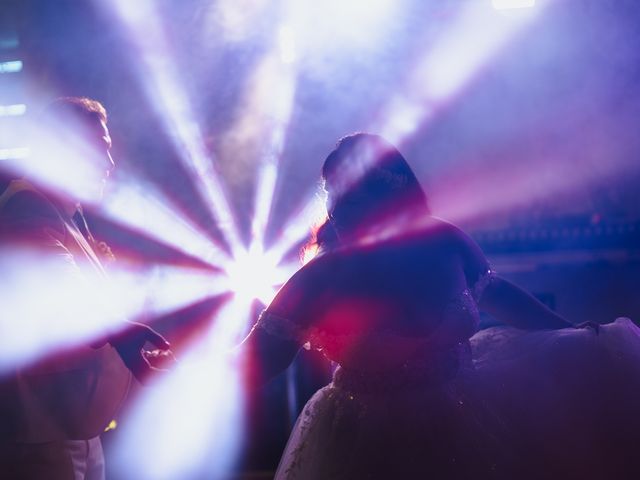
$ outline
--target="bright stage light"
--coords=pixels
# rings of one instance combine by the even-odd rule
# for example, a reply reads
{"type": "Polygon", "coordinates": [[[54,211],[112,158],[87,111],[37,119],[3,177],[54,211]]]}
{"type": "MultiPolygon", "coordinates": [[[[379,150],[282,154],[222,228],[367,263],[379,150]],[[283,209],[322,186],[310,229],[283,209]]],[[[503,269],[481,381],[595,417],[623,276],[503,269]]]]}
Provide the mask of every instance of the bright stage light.
{"type": "Polygon", "coordinates": [[[27,147],[18,147],[14,148],[0,148],[0,160],[16,160],[23,159],[27,158],[30,154],[30,149],[27,147]]]}
{"type": "Polygon", "coordinates": [[[19,60],[0,62],[0,73],[17,73],[23,70],[23,62],[19,60]]]}
{"type": "Polygon", "coordinates": [[[272,252],[265,252],[259,245],[254,244],[249,250],[237,253],[235,258],[224,267],[229,281],[229,289],[240,299],[251,303],[255,298],[267,306],[273,298],[278,289],[286,280],[291,272],[278,266],[279,258],[272,252]]]}
{"type": "Polygon", "coordinates": [[[13,104],[11,105],[0,105],[0,117],[15,116],[21,116],[25,114],[27,110],[27,106],[24,104],[13,104]]]}
{"type": "Polygon", "coordinates": [[[535,0],[492,0],[493,7],[497,10],[515,9],[526,8],[530,8],[535,6],[535,0]]]}

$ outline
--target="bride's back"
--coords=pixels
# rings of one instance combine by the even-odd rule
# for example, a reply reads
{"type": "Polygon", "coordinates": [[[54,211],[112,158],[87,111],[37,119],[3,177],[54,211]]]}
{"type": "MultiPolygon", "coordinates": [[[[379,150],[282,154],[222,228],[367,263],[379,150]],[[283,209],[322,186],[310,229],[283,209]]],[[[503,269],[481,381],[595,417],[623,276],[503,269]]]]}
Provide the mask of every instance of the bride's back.
{"type": "Polygon", "coordinates": [[[406,236],[371,245],[340,249],[324,255],[310,263],[295,276],[275,304],[284,303],[282,297],[295,298],[300,316],[293,312],[287,312],[312,332],[311,338],[316,347],[324,350],[328,357],[342,364],[372,365],[389,366],[407,358],[416,348],[425,347],[433,351],[447,349],[471,336],[476,326],[477,312],[461,303],[468,291],[456,228],[443,222],[437,222],[428,229],[406,236]]]}

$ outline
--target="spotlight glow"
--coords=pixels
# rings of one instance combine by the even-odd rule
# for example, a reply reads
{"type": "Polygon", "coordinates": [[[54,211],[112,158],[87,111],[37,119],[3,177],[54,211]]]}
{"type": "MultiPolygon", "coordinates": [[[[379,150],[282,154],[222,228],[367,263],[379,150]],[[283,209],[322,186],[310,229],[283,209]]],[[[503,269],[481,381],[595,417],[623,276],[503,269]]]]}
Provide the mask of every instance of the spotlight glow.
{"type": "Polygon", "coordinates": [[[492,5],[496,10],[515,9],[526,8],[530,8],[535,6],[535,0],[492,0],[492,5]]]}
{"type": "Polygon", "coordinates": [[[265,251],[256,243],[247,251],[238,253],[234,260],[227,265],[225,269],[229,280],[229,289],[234,292],[240,301],[250,302],[256,299],[267,306],[275,295],[278,289],[287,279],[293,273],[290,268],[283,268],[278,265],[280,258],[273,252],[265,251]]]}
{"type": "Polygon", "coordinates": [[[13,104],[9,105],[0,105],[0,117],[15,116],[20,116],[25,115],[28,107],[24,104],[13,104]]]}
{"type": "Polygon", "coordinates": [[[17,73],[23,70],[23,62],[19,60],[0,62],[0,73],[17,73]]]}

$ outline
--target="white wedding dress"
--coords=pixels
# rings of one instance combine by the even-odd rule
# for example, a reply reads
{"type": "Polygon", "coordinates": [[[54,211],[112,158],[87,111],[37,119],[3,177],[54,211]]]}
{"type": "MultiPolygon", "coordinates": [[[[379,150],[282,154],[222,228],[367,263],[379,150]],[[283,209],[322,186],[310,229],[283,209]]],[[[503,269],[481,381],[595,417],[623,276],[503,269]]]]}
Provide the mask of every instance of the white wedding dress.
{"type": "Polygon", "coordinates": [[[592,328],[528,331],[507,327],[495,327],[475,333],[479,318],[476,302],[491,274],[487,274],[471,289],[465,289],[444,311],[442,325],[427,337],[406,336],[387,330],[355,335],[338,335],[315,327],[303,328],[274,314],[264,314],[257,325],[272,334],[306,341],[309,348],[321,349],[328,358],[339,364],[332,383],[318,391],[305,406],[293,430],[276,474],[276,479],[387,479],[582,478],[640,478],[640,463],[635,452],[640,438],[640,421],[636,413],[640,398],[640,331],[629,319],[621,318],[595,332],[592,328]],[[452,344],[448,327],[466,325],[469,334],[452,344]]]}

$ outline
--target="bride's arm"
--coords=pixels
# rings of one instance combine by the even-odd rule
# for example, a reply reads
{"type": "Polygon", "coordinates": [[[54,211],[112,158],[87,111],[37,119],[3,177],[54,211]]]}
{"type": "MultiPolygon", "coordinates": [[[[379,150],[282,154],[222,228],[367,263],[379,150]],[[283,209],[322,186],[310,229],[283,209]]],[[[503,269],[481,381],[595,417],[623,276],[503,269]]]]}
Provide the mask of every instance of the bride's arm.
{"type": "Polygon", "coordinates": [[[291,277],[279,291],[271,303],[261,314],[253,328],[238,348],[236,354],[239,358],[249,387],[255,388],[266,383],[285,370],[292,362],[297,354],[308,339],[308,326],[306,322],[311,316],[310,299],[314,297],[317,284],[317,277],[308,264],[291,277]]]}
{"type": "Polygon", "coordinates": [[[282,372],[291,364],[301,347],[298,341],[277,336],[270,333],[264,328],[256,324],[238,348],[237,354],[241,357],[242,367],[248,386],[254,388],[265,384],[282,372]]]}
{"type": "Polygon", "coordinates": [[[483,291],[479,299],[479,308],[494,317],[498,320],[519,328],[532,330],[539,329],[556,329],[569,327],[573,325],[551,310],[527,292],[509,281],[494,274],[483,291]]]}
{"type": "Polygon", "coordinates": [[[456,229],[457,240],[461,245],[460,249],[466,278],[480,309],[502,322],[519,328],[532,330],[541,329],[556,329],[574,326],[572,324],[554,312],[530,294],[516,285],[494,273],[479,246],[469,237],[461,231],[456,229]]]}

